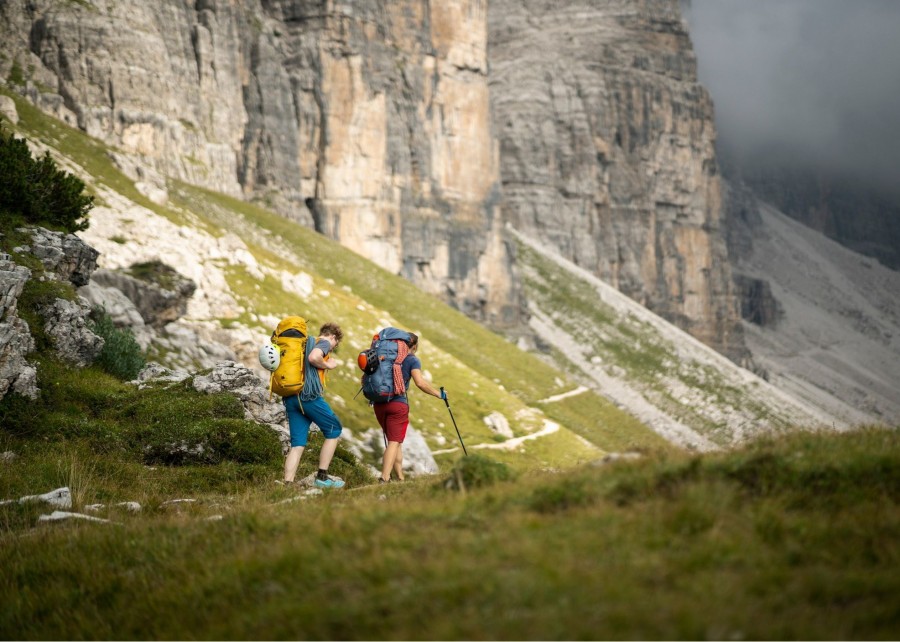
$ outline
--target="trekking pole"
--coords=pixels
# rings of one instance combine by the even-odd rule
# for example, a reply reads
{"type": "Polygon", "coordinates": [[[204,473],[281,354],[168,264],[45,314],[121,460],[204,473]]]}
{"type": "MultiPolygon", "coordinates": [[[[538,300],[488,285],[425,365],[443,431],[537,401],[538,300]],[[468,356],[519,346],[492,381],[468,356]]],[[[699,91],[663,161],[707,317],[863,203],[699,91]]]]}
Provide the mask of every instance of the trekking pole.
{"type": "Polygon", "coordinates": [[[444,392],[444,388],[442,386],[440,389],[452,421],[455,428],[461,444],[465,455],[467,456],[467,452],[461,436],[449,405],[449,402],[444,392]]]}

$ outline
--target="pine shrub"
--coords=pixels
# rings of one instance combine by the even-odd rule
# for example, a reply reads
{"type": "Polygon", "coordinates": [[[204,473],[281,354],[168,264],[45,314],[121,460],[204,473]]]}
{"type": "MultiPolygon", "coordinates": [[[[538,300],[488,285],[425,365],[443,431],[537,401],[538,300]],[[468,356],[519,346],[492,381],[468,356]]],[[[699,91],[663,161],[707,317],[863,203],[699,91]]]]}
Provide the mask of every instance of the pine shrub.
{"type": "Polygon", "coordinates": [[[37,159],[33,158],[25,140],[16,138],[0,129],[0,174],[3,178],[0,184],[0,218],[11,220],[19,219],[25,223],[38,225],[71,233],[88,229],[88,214],[93,205],[93,197],[84,193],[85,184],[78,178],[58,168],[55,162],[48,153],[37,159]]]}

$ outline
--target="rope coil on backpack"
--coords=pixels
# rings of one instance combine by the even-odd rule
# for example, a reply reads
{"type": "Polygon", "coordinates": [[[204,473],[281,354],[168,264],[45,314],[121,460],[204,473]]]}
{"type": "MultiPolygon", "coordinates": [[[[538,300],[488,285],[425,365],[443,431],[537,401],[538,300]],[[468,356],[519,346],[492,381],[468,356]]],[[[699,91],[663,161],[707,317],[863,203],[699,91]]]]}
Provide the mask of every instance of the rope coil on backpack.
{"type": "Polygon", "coordinates": [[[409,348],[407,343],[403,341],[397,341],[398,349],[398,354],[393,365],[393,373],[395,396],[400,396],[405,394],[405,385],[403,380],[401,364],[409,353],[409,348]]]}

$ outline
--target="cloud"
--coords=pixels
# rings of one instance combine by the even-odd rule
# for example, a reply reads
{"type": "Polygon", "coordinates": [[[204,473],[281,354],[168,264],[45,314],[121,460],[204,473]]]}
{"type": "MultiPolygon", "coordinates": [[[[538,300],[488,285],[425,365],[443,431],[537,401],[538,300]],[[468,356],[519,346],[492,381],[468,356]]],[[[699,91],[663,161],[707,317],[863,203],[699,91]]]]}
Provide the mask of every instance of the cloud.
{"type": "Polygon", "coordinates": [[[713,97],[721,142],[735,152],[757,161],[771,157],[775,149],[795,156],[795,161],[846,173],[861,174],[896,186],[900,181],[900,20],[900,2],[890,0],[691,0],[684,9],[698,61],[698,75],[713,97]]]}

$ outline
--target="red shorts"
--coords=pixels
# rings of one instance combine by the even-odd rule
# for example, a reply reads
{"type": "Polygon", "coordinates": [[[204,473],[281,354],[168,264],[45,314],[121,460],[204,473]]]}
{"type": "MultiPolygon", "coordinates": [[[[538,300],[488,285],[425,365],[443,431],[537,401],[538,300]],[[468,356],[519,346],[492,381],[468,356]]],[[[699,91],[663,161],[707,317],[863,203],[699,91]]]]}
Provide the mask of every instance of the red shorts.
{"type": "Polygon", "coordinates": [[[376,417],[380,425],[387,436],[388,441],[403,443],[405,438],[409,421],[409,408],[408,404],[398,401],[392,401],[387,403],[374,404],[373,406],[376,417]]]}

